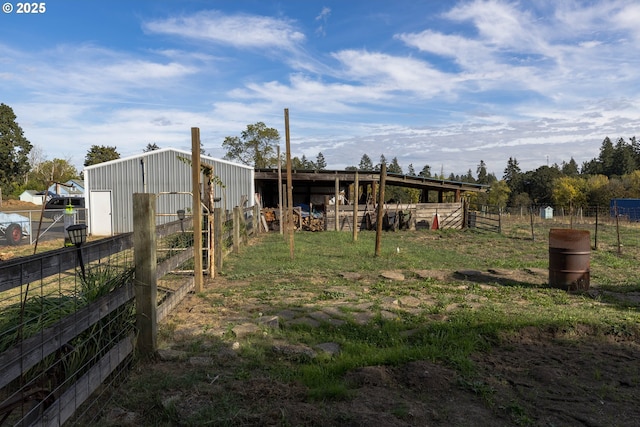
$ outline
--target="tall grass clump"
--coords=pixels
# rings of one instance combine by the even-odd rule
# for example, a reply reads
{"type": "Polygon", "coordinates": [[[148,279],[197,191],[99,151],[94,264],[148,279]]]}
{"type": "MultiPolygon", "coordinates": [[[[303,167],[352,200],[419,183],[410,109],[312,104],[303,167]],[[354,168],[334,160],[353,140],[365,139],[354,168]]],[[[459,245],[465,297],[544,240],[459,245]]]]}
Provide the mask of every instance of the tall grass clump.
{"type": "MultiPolygon", "coordinates": [[[[43,334],[43,339],[49,339],[53,328],[66,318],[97,301],[120,287],[130,283],[133,277],[133,269],[129,267],[115,267],[103,264],[89,267],[84,278],[80,276],[79,285],[76,290],[67,291],[59,290],[52,294],[26,296],[22,301],[3,308],[0,318],[0,353],[20,345],[21,341],[43,334]]],[[[133,304],[129,303],[118,308],[67,343],[62,343],[57,351],[46,357],[38,364],[25,372],[10,385],[7,390],[19,390],[21,384],[36,384],[52,393],[60,393],[92,367],[98,359],[108,352],[115,344],[132,332],[135,325],[133,304]]]]}

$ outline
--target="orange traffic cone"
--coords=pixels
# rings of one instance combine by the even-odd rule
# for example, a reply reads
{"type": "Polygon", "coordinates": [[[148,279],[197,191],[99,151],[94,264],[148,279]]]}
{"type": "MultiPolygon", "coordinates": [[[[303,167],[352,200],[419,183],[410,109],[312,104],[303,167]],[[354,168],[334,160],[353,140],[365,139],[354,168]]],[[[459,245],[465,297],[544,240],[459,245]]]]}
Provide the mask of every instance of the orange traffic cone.
{"type": "Polygon", "coordinates": [[[439,215],[437,214],[435,214],[433,219],[431,229],[434,230],[438,230],[439,228],[439,218],[438,220],[439,215]]]}

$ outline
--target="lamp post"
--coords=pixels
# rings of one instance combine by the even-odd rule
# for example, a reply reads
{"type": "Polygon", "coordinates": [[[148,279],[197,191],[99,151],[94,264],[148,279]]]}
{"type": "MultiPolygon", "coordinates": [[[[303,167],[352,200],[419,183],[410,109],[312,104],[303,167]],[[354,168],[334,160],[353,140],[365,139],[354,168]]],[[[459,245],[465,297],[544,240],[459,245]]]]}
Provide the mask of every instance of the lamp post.
{"type": "Polygon", "coordinates": [[[87,236],[87,224],[75,224],[70,226],[66,229],[70,240],[72,244],[76,246],[83,279],[86,281],[85,268],[82,255],[81,246],[86,242],[87,236]]]}

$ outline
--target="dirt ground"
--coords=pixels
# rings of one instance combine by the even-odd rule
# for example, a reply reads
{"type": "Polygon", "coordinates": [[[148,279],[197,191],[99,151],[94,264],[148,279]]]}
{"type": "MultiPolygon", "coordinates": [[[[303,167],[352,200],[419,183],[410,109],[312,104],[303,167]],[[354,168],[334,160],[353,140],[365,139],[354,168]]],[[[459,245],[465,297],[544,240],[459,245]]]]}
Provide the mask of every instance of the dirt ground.
{"type": "MultiPolygon", "coordinates": [[[[238,379],[233,373],[238,364],[238,356],[230,349],[218,353],[213,363],[219,375],[212,378],[210,391],[205,394],[201,390],[170,392],[163,398],[182,402],[176,409],[185,417],[226,396],[243,403],[237,408],[237,418],[216,425],[266,426],[271,425],[304,426],[579,426],[639,426],[640,421],[640,345],[637,340],[624,335],[596,339],[594,333],[586,328],[571,331],[553,330],[541,331],[534,327],[505,338],[502,344],[488,353],[476,354],[473,358],[478,374],[474,380],[463,379],[455,370],[429,361],[415,361],[402,366],[367,366],[348,373],[345,378],[355,393],[350,400],[316,402],[308,400],[305,388],[301,384],[278,382],[256,372],[238,379]]],[[[230,310],[213,310],[194,295],[189,295],[170,318],[179,326],[174,335],[178,341],[190,339],[191,332],[206,328],[214,330],[264,308],[260,301],[250,300],[230,310]]],[[[143,368],[165,373],[193,369],[198,359],[186,360],[161,360],[143,368]]],[[[111,412],[111,425],[141,425],[140,415],[115,410],[111,412]]],[[[518,280],[517,273],[501,272],[502,277],[518,280]]],[[[225,281],[221,280],[217,285],[224,294],[225,281]]],[[[593,287],[589,292],[595,296],[600,291],[593,287]]],[[[537,278],[542,284],[546,278],[541,276],[537,278]]]]}

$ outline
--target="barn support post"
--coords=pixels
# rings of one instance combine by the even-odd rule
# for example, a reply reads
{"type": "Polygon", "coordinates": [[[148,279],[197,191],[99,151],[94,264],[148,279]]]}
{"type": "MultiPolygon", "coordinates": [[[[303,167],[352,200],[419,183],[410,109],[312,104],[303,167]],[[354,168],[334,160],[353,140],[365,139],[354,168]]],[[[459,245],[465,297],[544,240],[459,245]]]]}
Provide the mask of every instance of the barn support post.
{"type": "Polygon", "coordinates": [[[223,266],[223,217],[224,213],[221,207],[216,207],[214,210],[214,245],[213,249],[215,254],[214,255],[216,266],[216,271],[221,271],[223,266]]]}
{"type": "Polygon", "coordinates": [[[382,224],[383,220],[384,198],[385,189],[386,181],[386,163],[381,164],[379,193],[377,209],[376,230],[375,253],[376,257],[380,256],[381,248],[382,224]]]}
{"type": "Polygon", "coordinates": [[[137,339],[138,351],[144,356],[149,356],[157,350],[157,312],[156,308],[157,294],[157,288],[156,267],[157,263],[156,244],[156,227],[155,223],[156,209],[156,194],[136,193],[133,196],[133,208],[134,230],[133,234],[134,246],[135,281],[136,321],[136,326],[138,330],[137,339]]]}

